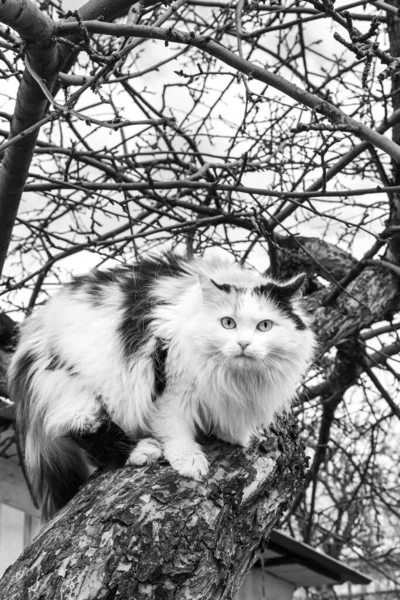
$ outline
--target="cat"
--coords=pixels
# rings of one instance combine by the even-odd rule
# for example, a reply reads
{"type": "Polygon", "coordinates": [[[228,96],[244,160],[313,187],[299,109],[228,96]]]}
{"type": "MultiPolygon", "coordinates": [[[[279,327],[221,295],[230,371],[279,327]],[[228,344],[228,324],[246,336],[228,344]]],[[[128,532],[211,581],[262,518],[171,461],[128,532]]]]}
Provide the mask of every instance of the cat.
{"type": "Polygon", "coordinates": [[[211,433],[221,440],[247,447],[254,435],[273,421],[275,415],[288,410],[299,381],[311,363],[315,346],[315,337],[301,299],[306,277],[302,273],[283,283],[227,261],[166,253],[158,257],[144,258],[129,268],[98,270],[75,278],[25,320],[21,327],[20,339],[8,373],[11,396],[15,402],[17,435],[33,492],[41,506],[44,520],[48,520],[74,495],[90,474],[90,437],[111,428],[119,431],[121,447],[131,444],[127,464],[141,466],[157,460],[162,456],[183,476],[199,480],[207,476],[208,460],[196,437],[197,432],[211,433]]]}

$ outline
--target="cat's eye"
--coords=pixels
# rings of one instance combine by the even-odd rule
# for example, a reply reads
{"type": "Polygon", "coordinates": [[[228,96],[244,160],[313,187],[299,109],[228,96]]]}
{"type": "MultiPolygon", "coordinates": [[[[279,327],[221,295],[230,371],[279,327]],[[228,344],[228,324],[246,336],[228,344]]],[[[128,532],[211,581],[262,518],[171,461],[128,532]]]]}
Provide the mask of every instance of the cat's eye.
{"type": "Polygon", "coordinates": [[[272,321],[268,320],[263,320],[257,324],[257,329],[262,332],[264,332],[269,331],[272,327],[273,324],[272,321]]]}
{"type": "Polygon", "coordinates": [[[227,317],[225,317],[221,319],[221,323],[224,328],[228,329],[232,329],[236,327],[236,323],[233,318],[227,317]]]}

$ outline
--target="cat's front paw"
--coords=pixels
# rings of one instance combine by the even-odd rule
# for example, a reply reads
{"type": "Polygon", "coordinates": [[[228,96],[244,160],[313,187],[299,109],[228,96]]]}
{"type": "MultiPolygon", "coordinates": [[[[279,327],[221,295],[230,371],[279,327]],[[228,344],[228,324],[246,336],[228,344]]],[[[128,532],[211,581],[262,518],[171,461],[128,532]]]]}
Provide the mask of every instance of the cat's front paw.
{"type": "Polygon", "coordinates": [[[209,465],[207,459],[199,445],[193,442],[192,444],[177,442],[167,442],[164,447],[164,456],[175,470],[177,470],[180,475],[199,481],[203,480],[208,475],[209,465]]]}
{"type": "Polygon", "coordinates": [[[162,450],[161,446],[158,441],[152,438],[145,438],[140,440],[132,451],[125,465],[141,466],[145,465],[150,464],[158,460],[162,457],[162,450]]]}

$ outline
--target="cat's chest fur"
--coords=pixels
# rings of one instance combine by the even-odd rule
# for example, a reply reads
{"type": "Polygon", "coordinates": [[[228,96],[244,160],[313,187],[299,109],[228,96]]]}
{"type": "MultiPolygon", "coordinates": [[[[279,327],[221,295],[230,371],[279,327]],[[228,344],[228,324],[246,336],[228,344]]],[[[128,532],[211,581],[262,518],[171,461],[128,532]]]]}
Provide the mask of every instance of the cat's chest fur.
{"type": "MultiPolygon", "coordinates": [[[[204,358],[193,352],[188,352],[181,354],[177,350],[170,353],[166,362],[166,392],[170,391],[179,397],[182,408],[202,432],[208,433],[229,434],[230,441],[234,438],[239,441],[242,429],[247,429],[255,430],[270,421],[272,405],[268,401],[268,395],[272,399],[275,391],[255,369],[250,365],[241,365],[240,369],[227,369],[213,357],[204,358]]],[[[158,401],[159,405],[163,401],[162,397],[158,401]]]]}

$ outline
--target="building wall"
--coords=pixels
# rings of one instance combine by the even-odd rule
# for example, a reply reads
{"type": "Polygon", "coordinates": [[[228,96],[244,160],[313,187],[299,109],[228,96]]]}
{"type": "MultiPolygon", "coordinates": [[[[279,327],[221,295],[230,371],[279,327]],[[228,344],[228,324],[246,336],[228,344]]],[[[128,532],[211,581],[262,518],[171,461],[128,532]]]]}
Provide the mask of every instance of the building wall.
{"type": "Polygon", "coordinates": [[[246,577],[239,591],[235,596],[235,600],[292,600],[295,588],[293,584],[268,574],[259,568],[253,568],[246,577]]]}
{"type": "Polygon", "coordinates": [[[350,561],[350,566],[362,571],[373,580],[369,585],[357,585],[349,583],[344,584],[335,588],[339,600],[400,600],[400,553],[392,553],[381,559],[380,566],[375,568],[362,559],[350,561]]]}
{"type": "Polygon", "coordinates": [[[336,587],[337,600],[400,600],[400,583],[389,579],[377,579],[368,585],[368,586],[354,585],[348,583],[341,586],[336,587]]]}
{"type": "Polygon", "coordinates": [[[4,574],[5,570],[19,557],[24,547],[36,534],[40,526],[40,519],[32,517],[19,510],[0,503],[0,577],[4,574]]]}

